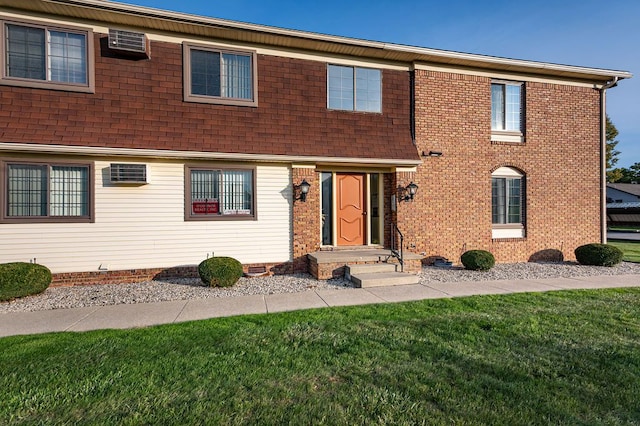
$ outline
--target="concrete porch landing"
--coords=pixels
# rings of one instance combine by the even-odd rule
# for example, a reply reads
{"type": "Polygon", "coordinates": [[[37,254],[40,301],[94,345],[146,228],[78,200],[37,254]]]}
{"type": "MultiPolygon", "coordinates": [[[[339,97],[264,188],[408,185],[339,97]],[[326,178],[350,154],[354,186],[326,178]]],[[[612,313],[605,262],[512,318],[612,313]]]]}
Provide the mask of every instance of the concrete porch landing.
{"type": "MultiPolygon", "coordinates": [[[[397,264],[399,260],[392,256],[390,250],[374,248],[368,249],[363,247],[362,249],[346,250],[347,249],[319,251],[307,254],[309,262],[309,271],[316,279],[327,280],[325,279],[343,277],[345,273],[345,268],[347,264],[369,264],[384,263],[397,264]]],[[[414,253],[404,252],[404,273],[418,274],[422,266],[422,256],[414,253]]]]}

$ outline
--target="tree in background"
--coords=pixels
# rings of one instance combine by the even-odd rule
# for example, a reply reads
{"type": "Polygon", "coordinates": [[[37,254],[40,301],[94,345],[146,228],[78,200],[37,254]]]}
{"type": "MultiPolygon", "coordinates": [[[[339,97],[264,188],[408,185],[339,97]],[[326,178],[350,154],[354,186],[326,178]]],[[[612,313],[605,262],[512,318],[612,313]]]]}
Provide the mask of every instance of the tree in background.
{"type": "Polygon", "coordinates": [[[605,131],[606,141],[606,167],[607,183],[619,182],[623,175],[622,169],[618,168],[613,169],[613,167],[618,161],[618,155],[621,153],[615,149],[619,141],[616,138],[619,132],[607,114],[606,119],[606,127],[605,131]]]}
{"type": "Polygon", "coordinates": [[[617,137],[619,132],[608,116],[607,115],[605,132],[606,138],[606,164],[607,170],[606,174],[608,183],[636,183],[640,184],[640,162],[636,162],[628,168],[612,168],[618,161],[617,156],[621,153],[615,149],[618,143],[617,137]]]}
{"type": "Polygon", "coordinates": [[[611,182],[620,183],[636,183],[640,184],[640,162],[636,162],[628,168],[617,168],[612,170],[612,172],[615,172],[615,176],[616,180],[611,182]]]}

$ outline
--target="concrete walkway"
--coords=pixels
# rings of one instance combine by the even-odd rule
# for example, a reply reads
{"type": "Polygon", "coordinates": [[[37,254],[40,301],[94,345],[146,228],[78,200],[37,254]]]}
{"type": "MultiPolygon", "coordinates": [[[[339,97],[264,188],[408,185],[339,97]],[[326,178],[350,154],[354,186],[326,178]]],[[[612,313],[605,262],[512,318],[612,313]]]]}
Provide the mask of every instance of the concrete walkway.
{"type": "Polygon", "coordinates": [[[100,329],[123,329],[246,314],[259,314],[317,308],[397,302],[478,295],[552,291],[556,290],[631,287],[640,287],[640,275],[614,275],[585,277],[520,280],[504,280],[494,281],[420,284],[401,286],[377,287],[364,289],[320,290],[286,294],[258,295],[227,298],[198,299],[150,303],[118,305],[0,314],[0,337],[15,335],[51,332],[73,331],[77,332],[100,329]]]}

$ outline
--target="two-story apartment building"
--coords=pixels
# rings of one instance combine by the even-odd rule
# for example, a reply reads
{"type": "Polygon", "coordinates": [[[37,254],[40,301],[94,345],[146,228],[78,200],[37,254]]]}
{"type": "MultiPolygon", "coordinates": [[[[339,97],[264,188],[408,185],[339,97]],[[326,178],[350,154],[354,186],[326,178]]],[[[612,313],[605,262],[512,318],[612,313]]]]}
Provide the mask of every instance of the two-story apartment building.
{"type": "Polygon", "coordinates": [[[551,248],[570,258],[576,245],[600,240],[602,229],[602,124],[605,90],[617,80],[632,77],[626,72],[524,61],[359,40],[208,18],[98,0],[3,0],[0,7],[0,209],[0,261],[34,261],[50,267],[59,282],[145,278],[164,271],[189,270],[211,254],[235,257],[245,265],[265,265],[275,272],[307,271],[307,254],[322,249],[389,247],[396,228],[404,234],[404,247],[425,258],[444,257],[455,260],[466,248],[490,249],[501,262],[526,261],[551,248]]]}

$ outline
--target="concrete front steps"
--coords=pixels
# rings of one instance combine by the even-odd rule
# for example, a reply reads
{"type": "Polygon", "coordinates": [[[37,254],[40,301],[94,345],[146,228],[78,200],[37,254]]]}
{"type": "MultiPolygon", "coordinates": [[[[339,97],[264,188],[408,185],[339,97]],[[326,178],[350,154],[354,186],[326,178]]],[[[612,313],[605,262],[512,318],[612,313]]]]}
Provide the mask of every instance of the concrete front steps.
{"type": "MultiPolygon", "coordinates": [[[[400,269],[397,258],[395,258],[390,250],[376,247],[359,247],[355,249],[326,249],[307,254],[309,272],[317,279],[324,280],[344,277],[346,270],[346,265],[365,264],[370,265],[385,264],[396,265],[397,269],[393,269],[393,272],[400,269]]],[[[419,274],[422,268],[422,260],[423,256],[405,251],[404,256],[404,273],[419,274]]]]}
{"type": "Polygon", "coordinates": [[[347,264],[345,268],[345,279],[352,281],[357,288],[364,288],[382,286],[387,286],[417,284],[420,278],[416,275],[397,271],[397,264],[385,263],[375,263],[373,264],[347,264]]]}

